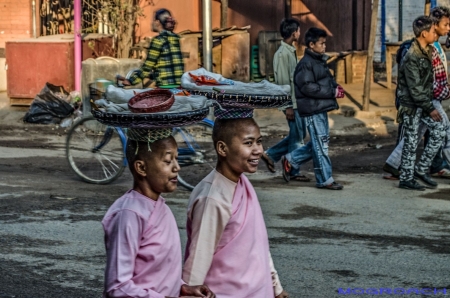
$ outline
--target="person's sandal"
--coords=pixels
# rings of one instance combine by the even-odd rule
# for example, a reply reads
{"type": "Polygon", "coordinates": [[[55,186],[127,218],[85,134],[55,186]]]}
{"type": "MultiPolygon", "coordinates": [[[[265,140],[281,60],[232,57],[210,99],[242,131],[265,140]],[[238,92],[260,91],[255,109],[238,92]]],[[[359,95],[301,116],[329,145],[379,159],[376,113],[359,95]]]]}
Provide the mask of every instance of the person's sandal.
{"type": "Polygon", "coordinates": [[[262,161],[264,161],[267,167],[270,172],[274,173],[276,172],[274,163],[272,159],[268,156],[266,152],[263,152],[262,156],[261,157],[262,161]]]}
{"type": "Polygon", "coordinates": [[[334,182],[332,183],[327,185],[319,186],[317,187],[321,189],[338,190],[342,190],[343,188],[343,186],[338,183],[334,182]]]}
{"type": "Polygon", "coordinates": [[[383,171],[387,172],[388,173],[392,175],[390,176],[384,176],[385,179],[394,180],[398,180],[400,175],[400,174],[399,170],[393,167],[387,163],[385,163],[383,167],[383,171]]]}
{"type": "Polygon", "coordinates": [[[290,177],[291,165],[284,155],[281,159],[282,167],[282,171],[283,177],[286,182],[288,182],[290,181],[290,177]]]}

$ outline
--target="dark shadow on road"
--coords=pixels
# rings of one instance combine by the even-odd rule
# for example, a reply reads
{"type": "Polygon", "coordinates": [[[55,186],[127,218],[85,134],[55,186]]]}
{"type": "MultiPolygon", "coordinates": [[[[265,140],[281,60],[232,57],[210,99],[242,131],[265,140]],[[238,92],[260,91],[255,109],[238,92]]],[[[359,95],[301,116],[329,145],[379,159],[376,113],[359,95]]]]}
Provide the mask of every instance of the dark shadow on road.
{"type": "Polygon", "coordinates": [[[403,236],[381,235],[374,235],[357,233],[353,233],[337,230],[315,227],[273,227],[276,229],[285,233],[297,237],[299,241],[302,238],[313,240],[325,239],[335,241],[361,241],[370,246],[374,246],[378,248],[406,246],[415,246],[429,251],[434,254],[450,254],[450,242],[446,234],[432,238],[403,236]]]}

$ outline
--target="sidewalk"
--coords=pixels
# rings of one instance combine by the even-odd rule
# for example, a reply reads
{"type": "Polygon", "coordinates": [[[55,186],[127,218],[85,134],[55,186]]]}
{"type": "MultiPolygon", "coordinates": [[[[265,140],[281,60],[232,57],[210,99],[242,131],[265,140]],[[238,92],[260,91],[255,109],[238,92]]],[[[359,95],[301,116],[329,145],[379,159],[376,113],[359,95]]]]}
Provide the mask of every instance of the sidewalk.
{"type": "MultiPolygon", "coordinates": [[[[346,92],[346,97],[338,100],[341,109],[329,113],[331,135],[354,135],[370,133],[380,135],[386,135],[392,130],[396,130],[396,125],[394,122],[396,115],[396,110],[394,106],[394,90],[389,90],[382,85],[374,83],[371,88],[371,95],[370,108],[368,112],[361,112],[363,88],[363,84],[356,84],[342,85],[346,92]]],[[[273,132],[287,132],[288,130],[284,114],[276,109],[255,110],[255,118],[261,128],[264,136],[273,132]]],[[[28,111],[29,107],[10,106],[8,97],[6,92],[0,92],[0,130],[3,125],[25,127],[34,124],[27,124],[22,122],[23,115],[28,111]]]]}

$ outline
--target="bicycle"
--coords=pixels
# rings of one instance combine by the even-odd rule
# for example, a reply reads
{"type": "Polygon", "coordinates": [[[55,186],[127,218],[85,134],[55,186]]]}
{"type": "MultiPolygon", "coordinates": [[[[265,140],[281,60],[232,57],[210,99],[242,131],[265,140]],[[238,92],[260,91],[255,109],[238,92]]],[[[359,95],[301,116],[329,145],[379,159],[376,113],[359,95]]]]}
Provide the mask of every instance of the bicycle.
{"type": "MultiPolygon", "coordinates": [[[[71,168],[80,179],[86,182],[96,184],[107,184],[112,182],[120,176],[128,165],[125,154],[126,142],[126,132],[124,128],[103,125],[91,115],[78,120],[69,130],[66,141],[66,157],[71,168]]],[[[178,145],[178,160],[181,168],[178,178],[179,184],[189,190],[193,189],[198,182],[202,179],[215,167],[216,159],[216,154],[211,141],[212,130],[214,121],[205,119],[200,122],[187,126],[174,128],[173,135],[178,145]],[[185,175],[184,168],[191,168],[190,175],[185,175]]]]}

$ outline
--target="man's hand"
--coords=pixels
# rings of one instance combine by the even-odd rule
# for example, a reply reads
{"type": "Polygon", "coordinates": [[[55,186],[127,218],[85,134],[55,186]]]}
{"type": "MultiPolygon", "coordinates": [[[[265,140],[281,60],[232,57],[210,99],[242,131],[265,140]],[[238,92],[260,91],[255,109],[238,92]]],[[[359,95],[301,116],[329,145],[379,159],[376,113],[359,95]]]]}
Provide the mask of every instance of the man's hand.
{"type": "Polygon", "coordinates": [[[131,86],[131,82],[129,80],[122,76],[118,75],[116,77],[117,81],[119,81],[125,86],[131,86]]]}
{"type": "Polygon", "coordinates": [[[345,95],[345,90],[339,85],[338,85],[335,92],[335,97],[338,98],[343,98],[345,95]]]}
{"type": "Polygon", "coordinates": [[[289,294],[287,292],[283,290],[282,293],[281,293],[277,296],[274,298],[288,298],[289,296],[289,294]]]}
{"type": "Polygon", "coordinates": [[[191,297],[200,297],[211,298],[215,298],[215,294],[205,285],[195,286],[189,286],[185,284],[181,286],[180,295],[180,297],[186,297],[184,296],[191,297]]]}
{"type": "Polygon", "coordinates": [[[285,111],[286,115],[286,119],[290,121],[296,120],[295,119],[295,117],[293,108],[287,108],[285,111]]]}
{"type": "Polygon", "coordinates": [[[442,118],[439,112],[435,109],[430,113],[430,116],[433,120],[437,122],[441,122],[442,120],[442,118]]]}

